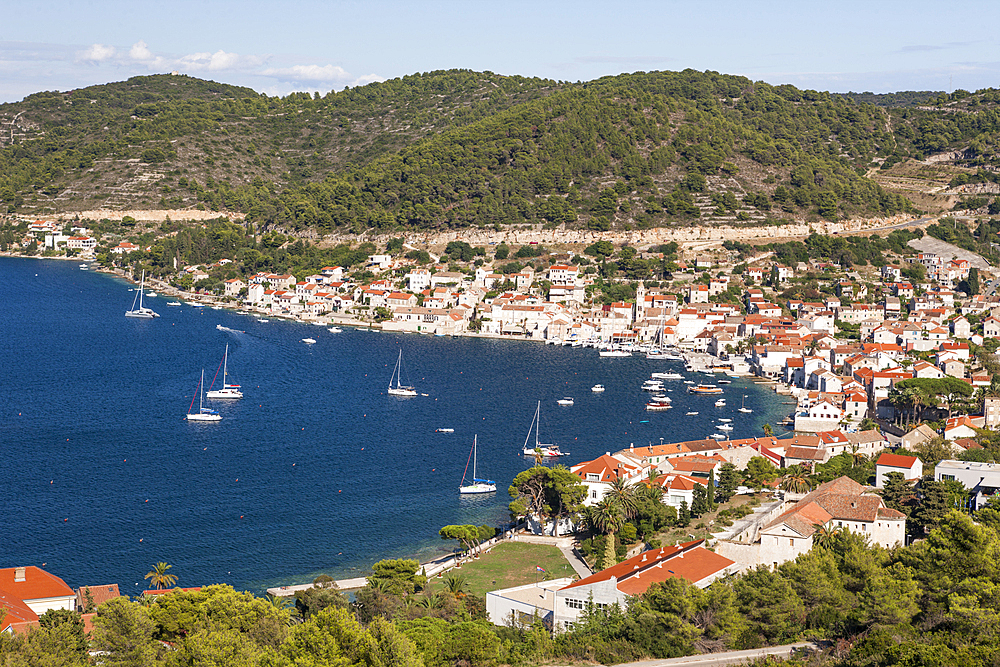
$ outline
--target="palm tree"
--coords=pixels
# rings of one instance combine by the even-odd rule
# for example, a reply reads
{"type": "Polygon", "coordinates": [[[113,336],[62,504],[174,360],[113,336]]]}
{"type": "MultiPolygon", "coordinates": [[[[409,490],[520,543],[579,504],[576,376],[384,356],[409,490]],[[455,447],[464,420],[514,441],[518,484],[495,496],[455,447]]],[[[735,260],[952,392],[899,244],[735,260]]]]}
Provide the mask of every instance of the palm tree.
{"type": "Polygon", "coordinates": [[[773,430],[770,424],[765,423],[762,428],[764,435],[769,438],[773,436],[773,430]]]}
{"type": "Polygon", "coordinates": [[[591,519],[594,528],[606,535],[606,541],[605,552],[602,559],[602,569],[612,566],[616,560],[615,549],[615,534],[621,529],[625,522],[625,518],[619,505],[610,496],[606,496],[592,508],[591,519]]]}
{"type": "Polygon", "coordinates": [[[813,538],[814,542],[817,546],[824,547],[829,546],[833,541],[844,529],[841,527],[836,527],[832,525],[832,521],[825,524],[814,524],[815,530],[813,538]]]}
{"type": "Polygon", "coordinates": [[[628,486],[624,479],[620,477],[612,481],[610,488],[606,495],[618,506],[623,516],[627,519],[631,519],[636,514],[636,507],[635,496],[632,488],[628,486]]]}
{"type": "Polygon", "coordinates": [[[781,483],[781,489],[794,493],[807,493],[810,489],[809,476],[810,472],[807,465],[803,464],[791,467],[784,477],[781,483]]]}
{"type": "Polygon", "coordinates": [[[444,577],[443,582],[446,590],[457,599],[465,596],[467,592],[468,588],[467,578],[462,574],[451,573],[444,577]]]}
{"type": "Polygon", "coordinates": [[[177,579],[176,575],[165,572],[173,567],[165,562],[159,562],[154,565],[154,569],[147,574],[144,578],[150,580],[150,583],[154,589],[163,589],[175,586],[177,579]]]}
{"type": "Polygon", "coordinates": [[[543,462],[545,457],[544,452],[539,448],[537,447],[533,450],[532,455],[534,460],[534,464],[537,468],[543,462]]]}
{"type": "Polygon", "coordinates": [[[859,451],[859,446],[855,444],[851,447],[852,467],[862,467],[867,463],[868,459],[867,455],[859,451]]]}

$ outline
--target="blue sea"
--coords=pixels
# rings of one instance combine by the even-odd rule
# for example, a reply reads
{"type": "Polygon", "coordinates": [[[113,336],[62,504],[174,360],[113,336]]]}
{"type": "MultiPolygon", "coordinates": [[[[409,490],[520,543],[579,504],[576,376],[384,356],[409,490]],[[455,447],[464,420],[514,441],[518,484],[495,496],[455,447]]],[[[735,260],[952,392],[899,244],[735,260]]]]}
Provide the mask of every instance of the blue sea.
{"type": "Polygon", "coordinates": [[[561,461],[572,464],[629,446],[701,438],[715,431],[714,418],[733,418],[733,438],[758,436],[765,421],[774,424],[791,410],[773,392],[741,379],[726,387],[729,407],[713,408],[715,397],[689,396],[682,381],[666,381],[676,408],[662,413],[646,413],[640,383],[656,370],[682,370],[682,363],[641,358],[599,358],[596,351],[517,341],[421,336],[346,328],[336,335],[321,327],[273,319],[265,323],[236,311],[167,306],[164,296],[145,300],[161,317],[150,321],[123,317],[133,300],[132,285],[118,277],[78,269],[78,262],[0,257],[0,503],[5,521],[0,533],[0,567],[38,564],[75,586],[118,583],[124,593],[137,594],[154,562],[167,561],[182,587],[221,583],[259,593],[270,586],[307,582],[322,572],[338,578],[363,575],[375,561],[388,557],[432,558],[455,546],[438,538],[440,526],[459,523],[499,525],[508,520],[506,491],[514,476],[533,464],[520,454],[537,404],[541,400],[541,438],[573,454],[561,461]],[[204,368],[207,385],[216,374],[228,343],[230,380],[243,386],[245,399],[209,402],[224,415],[220,423],[185,422],[204,368]],[[479,474],[498,481],[497,494],[460,498],[459,487],[477,434],[479,474]],[[401,349],[404,375],[424,396],[397,399],[384,393],[401,349]],[[753,414],[737,413],[743,393],[753,414]],[[563,395],[576,398],[573,407],[556,406],[563,395]],[[598,382],[608,388],[602,395],[589,391],[598,382]]]}

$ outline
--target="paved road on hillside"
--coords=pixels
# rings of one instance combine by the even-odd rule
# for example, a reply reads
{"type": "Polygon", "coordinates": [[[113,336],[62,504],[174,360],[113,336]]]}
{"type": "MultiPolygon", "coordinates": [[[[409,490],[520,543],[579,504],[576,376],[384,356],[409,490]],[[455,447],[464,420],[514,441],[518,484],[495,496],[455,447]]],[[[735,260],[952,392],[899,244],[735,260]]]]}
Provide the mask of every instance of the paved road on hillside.
{"type": "Polygon", "coordinates": [[[768,656],[774,656],[788,658],[794,649],[806,649],[810,651],[817,651],[822,650],[823,646],[812,642],[801,642],[793,644],[766,648],[687,656],[679,658],[660,660],[653,660],[630,663],[616,667],[671,667],[675,666],[694,667],[717,667],[744,664],[751,661],[768,656]]]}

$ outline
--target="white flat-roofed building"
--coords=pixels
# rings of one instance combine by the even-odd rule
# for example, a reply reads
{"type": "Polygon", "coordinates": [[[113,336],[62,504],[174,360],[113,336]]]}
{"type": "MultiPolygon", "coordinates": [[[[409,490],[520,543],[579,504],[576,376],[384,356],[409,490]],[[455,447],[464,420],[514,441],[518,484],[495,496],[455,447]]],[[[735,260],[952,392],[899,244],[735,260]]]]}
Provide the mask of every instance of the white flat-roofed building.
{"type": "Polygon", "coordinates": [[[973,497],[973,504],[972,509],[977,510],[986,505],[989,499],[1000,491],[1000,464],[953,460],[943,460],[934,467],[934,480],[939,481],[953,480],[961,482],[970,492],[973,497]]]}

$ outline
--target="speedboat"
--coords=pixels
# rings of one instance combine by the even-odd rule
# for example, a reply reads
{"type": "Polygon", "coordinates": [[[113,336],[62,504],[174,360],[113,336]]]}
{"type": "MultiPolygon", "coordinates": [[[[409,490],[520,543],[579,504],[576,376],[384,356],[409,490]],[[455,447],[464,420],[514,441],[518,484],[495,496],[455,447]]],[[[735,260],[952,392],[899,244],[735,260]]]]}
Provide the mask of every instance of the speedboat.
{"type": "Polygon", "coordinates": [[[723,424],[718,426],[719,430],[727,431],[731,431],[734,427],[732,425],[728,424],[723,424]]]}
{"type": "Polygon", "coordinates": [[[732,422],[732,419],[728,418],[720,418],[717,420],[721,423],[728,423],[732,422]]]}
{"type": "Polygon", "coordinates": [[[343,330],[337,327],[331,327],[327,330],[331,333],[341,333],[342,331],[343,330]]]}
{"type": "Polygon", "coordinates": [[[267,319],[260,318],[256,320],[260,323],[267,323],[270,321],[267,319]]]}
{"type": "Polygon", "coordinates": [[[715,403],[715,407],[725,407],[726,405],[726,400],[724,399],[718,399],[715,403]]]}
{"type": "Polygon", "coordinates": [[[441,433],[453,433],[455,429],[451,428],[437,428],[434,432],[441,433]]]}
{"type": "Polygon", "coordinates": [[[180,306],[182,305],[181,302],[177,301],[170,301],[172,302],[167,302],[166,306],[180,306]]]}
{"type": "Polygon", "coordinates": [[[708,436],[706,437],[713,439],[720,440],[724,440],[728,437],[727,436],[723,434],[716,433],[708,436]]]}
{"type": "Polygon", "coordinates": [[[152,291],[146,293],[146,297],[156,297],[158,296],[156,292],[152,291]]]}
{"type": "Polygon", "coordinates": [[[716,381],[719,384],[731,384],[733,380],[725,379],[720,379],[716,381]]]}
{"type": "Polygon", "coordinates": [[[570,406],[574,405],[574,399],[571,397],[565,397],[556,401],[558,405],[565,406],[570,406]]]}
{"type": "Polygon", "coordinates": [[[662,394],[658,394],[650,397],[650,401],[652,402],[668,404],[672,403],[670,397],[662,394]]]}
{"type": "Polygon", "coordinates": [[[309,338],[305,338],[301,341],[307,344],[315,344],[317,341],[315,339],[309,338]]]}
{"type": "Polygon", "coordinates": [[[662,382],[654,380],[648,380],[642,385],[641,389],[644,391],[662,391],[664,388],[662,382]]]}
{"type": "Polygon", "coordinates": [[[695,416],[699,414],[699,412],[697,411],[690,411],[685,414],[688,416],[695,416]]]}
{"type": "Polygon", "coordinates": [[[603,384],[597,384],[597,385],[592,386],[591,391],[597,393],[604,392],[605,388],[603,384]]]}

